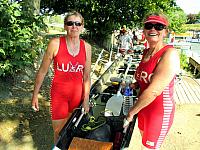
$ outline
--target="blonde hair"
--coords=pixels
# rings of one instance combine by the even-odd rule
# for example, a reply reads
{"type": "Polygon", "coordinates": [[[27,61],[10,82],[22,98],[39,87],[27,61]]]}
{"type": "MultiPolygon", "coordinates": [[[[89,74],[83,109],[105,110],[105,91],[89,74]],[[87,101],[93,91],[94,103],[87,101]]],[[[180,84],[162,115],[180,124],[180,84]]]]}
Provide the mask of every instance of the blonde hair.
{"type": "Polygon", "coordinates": [[[69,17],[71,16],[75,16],[80,18],[81,20],[82,26],[84,23],[84,19],[80,13],[76,11],[71,11],[69,12],[68,12],[64,19],[64,25],[66,25],[66,21],[67,22],[69,17]]]}

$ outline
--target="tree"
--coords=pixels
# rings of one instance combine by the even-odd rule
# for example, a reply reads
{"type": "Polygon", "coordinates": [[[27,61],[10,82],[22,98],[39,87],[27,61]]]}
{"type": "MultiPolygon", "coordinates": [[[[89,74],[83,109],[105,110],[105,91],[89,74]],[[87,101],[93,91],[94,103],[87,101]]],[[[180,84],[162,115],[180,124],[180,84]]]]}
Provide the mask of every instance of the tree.
{"type": "Polygon", "coordinates": [[[196,15],[194,14],[190,14],[188,15],[187,16],[188,19],[187,24],[194,24],[197,20],[196,15]]]}
{"type": "Polygon", "coordinates": [[[43,44],[41,39],[40,32],[44,30],[46,26],[43,22],[43,20],[42,16],[39,16],[35,15],[30,11],[24,7],[23,8],[23,3],[13,2],[8,1],[10,0],[2,0],[0,3],[0,25],[1,23],[0,30],[0,76],[13,75],[17,72],[24,69],[25,66],[32,65],[35,57],[37,56],[38,49],[42,48],[43,44]]]}
{"type": "Polygon", "coordinates": [[[24,1],[20,0],[10,0],[11,3],[16,3],[14,2],[20,3],[21,3],[21,4],[23,8],[24,10],[24,8],[29,10],[29,12],[32,12],[30,13],[38,15],[40,12],[40,1],[42,0],[22,0],[24,1]]]}
{"type": "Polygon", "coordinates": [[[122,0],[124,1],[118,0],[76,0],[71,1],[65,0],[58,0],[54,1],[48,0],[42,0],[41,3],[41,12],[45,13],[48,12],[52,12],[60,14],[67,12],[71,9],[74,9],[82,13],[85,19],[86,23],[85,27],[90,31],[90,37],[95,37],[96,41],[101,41],[107,38],[113,30],[118,29],[123,25],[125,25],[131,28],[136,27],[141,27],[141,22],[147,12],[159,10],[164,12],[176,6],[175,0],[164,0],[160,1],[154,0],[122,0]]]}
{"type": "Polygon", "coordinates": [[[23,0],[23,1],[25,5],[22,7],[30,8],[29,11],[31,11],[32,15],[33,14],[39,15],[40,11],[40,0],[23,0]]]}
{"type": "Polygon", "coordinates": [[[167,11],[168,16],[170,23],[170,30],[171,30],[178,33],[182,32],[186,32],[184,30],[184,27],[181,25],[184,25],[187,21],[187,17],[183,10],[178,7],[175,7],[167,11]]]}
{"type": "Polygon", "coordinates": [[[194,23],[200,23],[200,11],[196,16],[196,22],[194,23]]]}

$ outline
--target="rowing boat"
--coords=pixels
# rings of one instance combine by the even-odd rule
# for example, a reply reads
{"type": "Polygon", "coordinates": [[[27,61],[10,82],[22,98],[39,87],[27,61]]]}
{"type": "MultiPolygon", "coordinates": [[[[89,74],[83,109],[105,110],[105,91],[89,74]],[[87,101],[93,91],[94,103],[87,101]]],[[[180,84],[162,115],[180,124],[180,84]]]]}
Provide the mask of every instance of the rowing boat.
{"type": "MultiPolygon", "coordinates": [[[[130,54],[123,57],[122,55],[118,55],[115,59],[102,75],[92,84],[90,92],[90,110],[89,114],[85,114],[81,106],[75,110],[73,112],[70,118],[61,131],[59,135],[59,139],[55,145],[54,150],[79,149],[76,142],[81,143],[79,142],[84,141],[81,145],[81,150],[87,149],[88,150],[99,149],[93,146],[98,144],[100,142],[99,147],[103,146],[105,143],[109,143],[110,149],[117,150],[127,149],[129,146],[132,134],[134,129],[135,123],[137,116],[134,116],[132,122],[129,123],[128,127],[124,131],[123,125],[125,116],[127,115],[128,109],[130,109],[137,99],[137,91],[132,91],[131,95],[124,95],[124,87],[121,87],[120,81],[130,82],[134,81],[133,76],[136,66],[140,60],[139,56],[134,54],[130,54]],[[114,100],[113,96],[117,97],[117,91],[120,91],[121,97],[123,101],[122,105],[120,105],[119,113],[114,114],[110,106],[111,110],[106,110],[109,100],[114,100]],[[109,116],[105,111],[110,111],[109,116]],[[126,77],[123,75],[126,74],[126,77]]],[[[116,107],[112,102],[113,108],[116,107]]],[[[118,99],[122,100],[118,96],[117,100],[118,99]]]]}

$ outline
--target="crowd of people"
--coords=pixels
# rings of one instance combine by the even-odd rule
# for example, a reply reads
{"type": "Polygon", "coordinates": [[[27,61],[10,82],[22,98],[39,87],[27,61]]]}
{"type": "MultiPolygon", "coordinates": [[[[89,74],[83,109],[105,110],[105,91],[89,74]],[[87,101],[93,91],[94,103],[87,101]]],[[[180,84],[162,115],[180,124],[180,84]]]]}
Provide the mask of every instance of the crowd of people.
{"type": "Polygon", "coordinates": [[[134,53],[134,51],[138,45],[142,45],[145,47],[143,48],[148,48],[148,44],[146,38],[145,40],[144,32],[143,34],[142,30],[135,30],[127,29],[125,25],[123,25],[119,31],[119,34],[115,36],[115,37],[117,41],[116,43],[118,48],[118,51],[123,54],[127,54],[134,53]]]}
{"type": "MultiPolygon", "coordinates": [[[[159,13],[151,13],[145,18],[143,24],[143,35],[137,35],[136,31],[127,30],[124,25],[121,29],[118,38],[118,45],[121,52],[125,53],[132,49],[135,44],[144,44],[147,40],[148,44],[144,50],[142,59],[134,75],[136,82],[131,84],[130,87],[134,89],[138,88],[139,92],[138,99],[136,103],[130,110],[126,118],[126,122],[131,122],[134,115],[138,114],[138,125],[142,138],[142,150],[151,149],[159,150],[173,122],[175,107],[173,96],[174,81],[176,76],[177,69],[179,68],[179,55],[173,46],[166,45],[162,40],[167,36],[169,23],[167,17],[159,13]]],[[[79,38],[84,26],[84,20],[81,14],[75,11],[68,13],[64,20],[64,28],[67,32],[65,36],[57,37],[50,40],[41,65],[39,70],[36,76],[34,89],[32,99],[32,107],[35,111],[39,111],[38,93],[52,61],[54,64],[54,76],[52,80],[50,91],[51,98],[50,109],[51,116],[54,133],[54,142],[56,143],[60,131],[69,118],[73,110],[82,105],[85,111],[89,111],[90,76],[91,60],[91,46],[85,41],[79,38]]]]}

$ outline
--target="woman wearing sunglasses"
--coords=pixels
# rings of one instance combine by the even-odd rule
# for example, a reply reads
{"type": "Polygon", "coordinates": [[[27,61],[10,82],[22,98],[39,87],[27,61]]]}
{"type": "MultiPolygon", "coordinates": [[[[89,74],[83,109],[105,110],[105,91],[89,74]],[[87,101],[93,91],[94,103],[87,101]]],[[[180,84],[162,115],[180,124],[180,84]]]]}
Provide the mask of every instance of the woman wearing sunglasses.
{"type": "Polygon", "coordinates": [[[171,46],[167,45],[163,42],[164,37],[166,37],[168,33],[168,29],[169,23],[167,19],[163,14],[154,13],[147,16],[144,21],[144,30],[143,30],[145,37],[149,44],[149,48],[144,50],[143,57],[137,69],[135,74],[135,78],[137,82],[130,85],[134,88],[139,87],[140,89],[139,93],[138,100],[134,106],[130,110],[128,114],[125,123],[130,122],[135,114],[138,114],[138,126],[140,130],[142,137],[142,150],[153,149],[158,150],[163,142],[172,124],[174,116],[175,106],[173,95],[174,82],[177,70],[179,69],[179,56],[175,48],[171,46]]]}
{"type": "Polygon", "coordinates": [[[91,56],[91,46],[86,42],[80,38],[80,33],[82,32],[84,25],[84,20],[81,14],[75,11],[74,11],[67,14],[64,20],[64,28],[66,31],[66,35],[56,38],[50,40],[46,51],[44,55],[42,63],[36,77],[34,89],[32,99],[32,107],[35,111],[39,111],[38,96],[39,90],[43,82],[45,76],[49,68],[52,61],[54,65],[54,76],[52,80],[50,91],[51,100],[50,104],[50,108],[53,128],[54,132],[54,142],[56,142],[60,131],[68,119],[71,113],[75,108],[79,107],[81,103],[84,108],[86,112],[89,111],[88,100],[89,102],[90,82],[90,78],[91,56]]]}

